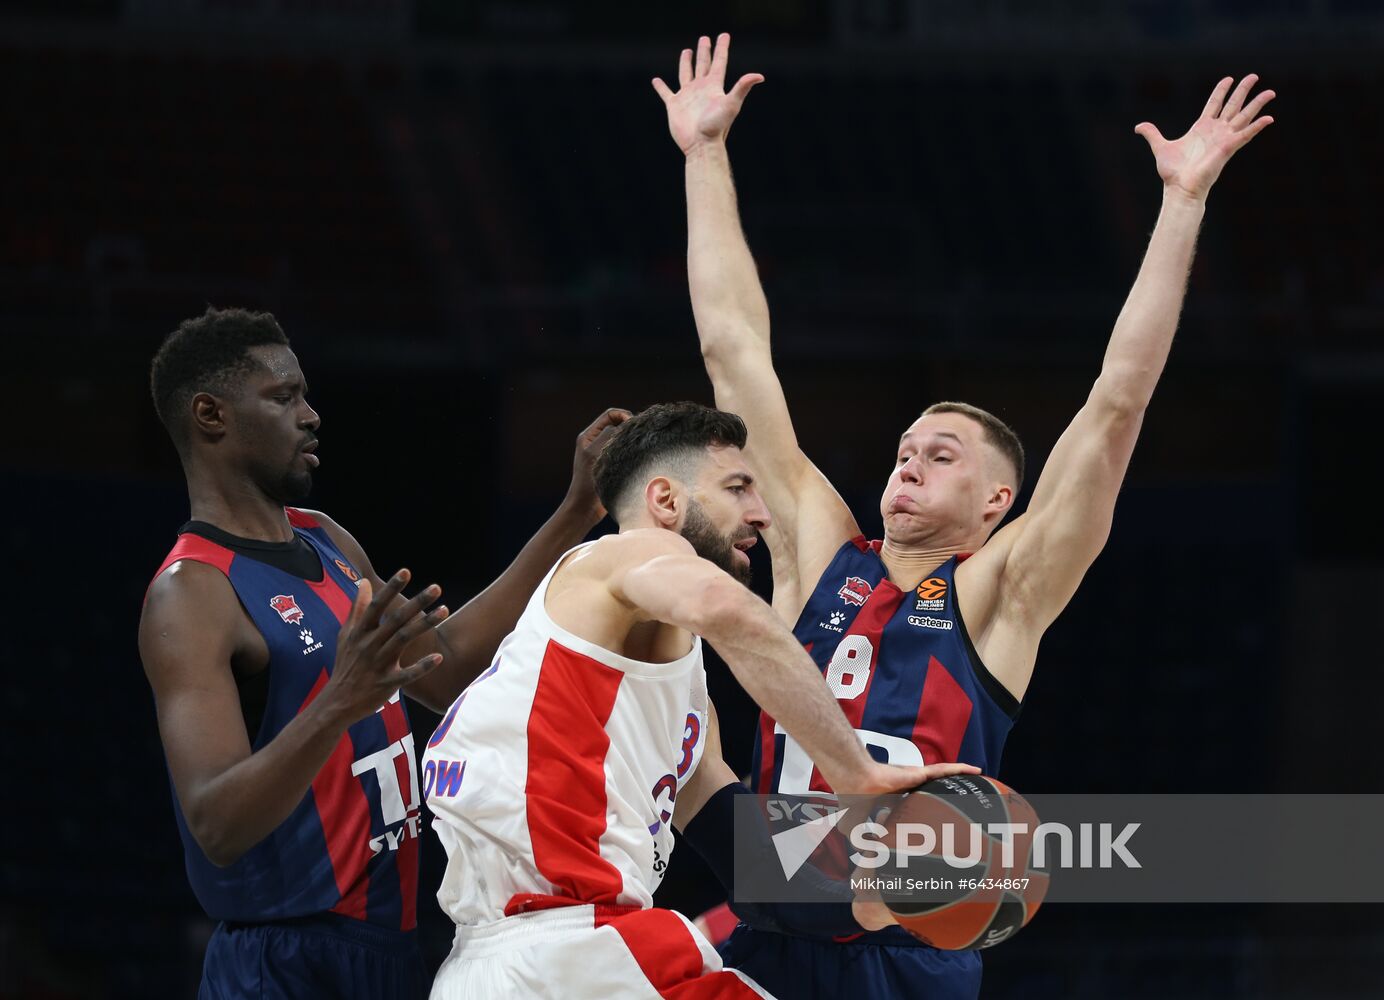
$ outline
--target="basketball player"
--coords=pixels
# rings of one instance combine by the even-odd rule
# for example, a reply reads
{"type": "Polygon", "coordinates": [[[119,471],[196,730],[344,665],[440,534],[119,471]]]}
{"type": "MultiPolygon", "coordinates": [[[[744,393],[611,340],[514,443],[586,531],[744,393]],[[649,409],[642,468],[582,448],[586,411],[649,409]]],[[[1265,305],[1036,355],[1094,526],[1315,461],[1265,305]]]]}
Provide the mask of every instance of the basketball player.
{"type": "MultiPolygon", "coordinates": [[[[992,414],[963,403],[935,403],[902,432],[880,503],[885,539],[866,542],[851,511],[800,448],[771,357],[768,308],[739,221],[725,137],[747,94],[764,77],[748,73],[725,93],[729,37],[722,34],[714,50],[709,37],[681,55],[677,93],[659,79],[652,82],[666,106],[671,134],[685,155],[691,297],[704,359],[719,406],[745,415],[752,443],[745,458],[758,474],[774,522],[764,532],[774,561],[774,608],[810,652],[861,739],[894,764],[960,760],[996,774],[1002,746],[1030,679],[1040,638],[1071,597],[1108,536],[1117,493],[1174,334],[1208,192],[1231,156],[1273,121],[1258,114],[1274,95],[1268,90],[1247,101],[1257,77],[1220,81],[1190,132],[1171,142],[1146,122],[1134,130],[1150,143],[1163,184],[1163,206],[1135,284],[1116,322],[1101,370],[1086,403],[1058,441],[1034,489],[1027,511],[996,533],[1023,480],[1023,449],[1012,430],[992,414]]],[[[728,943],[725,959],[769,988],[804,996],[873,995],[975,997],[981,965],[975,953],[942,953],[924,947],[896,927],[843,945],[826,936],[767,933],[741,924],[728,943]]],[[[752,778],[758,792],[808,793],[834,785],[813,754],[765,707],[752,778]]],[[[856,391],[868,391],[869,375],[861,375],[856,391]]]]}
{"type": "Polygon", "coordinates": [[[808,656],[767,605],[746,588],[749,549],[771,522],[742,455],[746,429],[738,417],[691,403],[656,405],[624,422],[596,464],[597,490],[621,531],[575,549],[556,562],[490,666],[449,709],[423,754],[423,789],[449,860],[438,900],[458,925],[454,947],[432,986],[434,1000],[493,1000],[498,997],[682,998],[767,996],[747,979],[722,970],[714,950],[681,914],[651,907],[674,844],[669,822],[686,823],[709,789],[698,787],[696,802],[678,797],[699,769],[709,722],[701,642],[711,641],[751,696],[795,735],[838,789],[869,793],[910,787],[930,777],[975,770],[967,767],[895,768],[874,761],[853,733],[808,656]]]}
{"type": "Polygon", "coordinates": [[[595,452],[627,413],[608,410],[579,439],[569,498],[494,584],[450,619],[445,606],[425,615],[440,593],[435,585],[404,601],[407,569],[382,582],[356,540],[326,515],[296,508],[308,495],[317,458],[318,415],[307,402],[307,384],[284,333],[268,313],[209,309],[168,336],[152,362],[153,402],[175,443],[186,473],[192,515],[149,588],[140,625],[140,652],[155,698],[190,882],[207,915],[220,921],[207,947],[202,998],[418,997],[428,986],[414,938],[420,807],[412,737],[399,690],[440,712],[484,666],[546,567],[604,516],[589,473],[595,452]]]}

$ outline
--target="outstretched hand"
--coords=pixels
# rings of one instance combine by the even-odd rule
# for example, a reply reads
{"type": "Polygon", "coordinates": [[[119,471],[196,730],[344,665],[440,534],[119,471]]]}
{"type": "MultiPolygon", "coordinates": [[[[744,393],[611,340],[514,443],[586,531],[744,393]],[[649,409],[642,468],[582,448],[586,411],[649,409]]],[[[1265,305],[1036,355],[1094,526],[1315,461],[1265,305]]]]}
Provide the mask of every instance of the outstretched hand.
{"type": "Polygon", "coordinates": [[[1175,140],[1167,140],[1152,123],[1144,122],[1135,127],[1135,132],[1145,138],[1155,156],[1158,172],[1166,187],[1175,187],[1193,198],[1204,199],[1230,157],[1275,120],[1270,116],[1258,114],[1276,94],[1271,90],[1262,91],[1246,105],[1246,99],[1259,78],[1251,73],[1230,93],[1234,79],[1229,77],[1220,81],[1212,93],[1200,117],[1184,136],[1175,140]]]}
{"type": "Polygon", "coordinates": [[[727,94],[725,84],[730,41],[729,33],[718,36],[714,50],[710,38],[705,35],[699,39],[695,57],[690,49],[682,50],[679,66],[679,88],[676,93],[659,77],[651,82],[667,108],[670,134],[685,155],[703,143],[723,142],[751,89],[765,78],[759,73],[744,74],[727,94]]]}
{"type": "Polygon", "coordinates": [[[565,503],[570,507],[581,511],[588,517],[593,525],[601,520],[607,513],[596,492],[593,471],[595,462],[618,427],[632,415],[630,411],[620,408],[609,408],[601,414],[579,434],[576,441],[573,464],[573,474],[565,503]]]}
{"type": "Polygon", "coordinates": [[[361,579],[348,617],[339,631],[333,671],[321,697],[335,706],[347,725],[376,711],[398,691],[424,676],[440,664],[443,656],[434,652],[407,666],[400,664],[400,656],[413,639],[444,621],[449,613],[445,605],[426,612],[442,593],[440,587],[431,584],[413,598],[392,606],[411,578],[408,569],[401,569],[374,595],[369,579],[361,579]]]}

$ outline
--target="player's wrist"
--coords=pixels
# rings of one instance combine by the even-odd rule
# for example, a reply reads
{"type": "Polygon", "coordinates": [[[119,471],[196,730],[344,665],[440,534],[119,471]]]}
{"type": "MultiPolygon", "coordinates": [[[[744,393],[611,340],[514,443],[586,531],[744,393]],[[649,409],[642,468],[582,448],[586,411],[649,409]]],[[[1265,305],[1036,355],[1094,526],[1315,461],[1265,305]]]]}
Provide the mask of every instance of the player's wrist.
{"type": "Polygon", "coordinates": [[[552,516],[560,528],[574,532],[578,535],[583,536],[604,518],[605,511],[598,498],[593,494],[587,494],[580,491],[569,490],[552,516]]]}
{"type": "Polygon", "coordinates": [[[724,133],[713,137],[700,137],[684,148],[684,155],[689,162],[697,162],[722,159],[726,157],[727,153],[724,133]]]}
{"type": "Polygon", "coordinates": [[[1164,207],[1179,210],[1203,211],[1209,189],[1198,191],[1191,190],[1175,182],[1165,182],[1163,190],[1163,201],[1164,207]]]}

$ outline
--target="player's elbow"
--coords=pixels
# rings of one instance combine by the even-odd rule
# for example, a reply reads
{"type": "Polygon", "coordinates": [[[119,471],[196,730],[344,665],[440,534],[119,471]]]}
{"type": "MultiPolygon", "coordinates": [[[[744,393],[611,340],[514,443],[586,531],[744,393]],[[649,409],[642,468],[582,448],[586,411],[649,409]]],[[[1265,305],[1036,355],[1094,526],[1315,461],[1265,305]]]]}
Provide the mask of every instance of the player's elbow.
{"type": "Polygon", "coordinates": [[[723,322],[709,321],[698,323],[699,343],[704,364],[710,373],[721,371],[730,373],[750,362],[756,354],[764,352],[761,339],[750,325],[740,322],[723,322]]]}
{"type": "Polygon", "coordinates": [[[184,817],[188,830],[202,853],[210,863],[219,868],[226,868],[235,863],[245,852],[248,846],[239,843],[232,826],[203,795],[194,798],[184,806],[184,817]]]}
{"type": "Polygon", "coordinates": [[[691,630],[714,643],[720,638],[741,633],[750,625],[754,617],[754,601],[752,593],[727,575],[721,574],[699,583],[689,603],[689,617],[694,624],[691,630]]]}
{"type": "Polygon", "coordinates": [[[1091,395],[1091,400],[1108,419],[1123,423],[1139,423],[1148,407],[1157,375],[1134,367],[1117,367],[1104,370],[1096,382],[1091,395]]]}
{"type": "Polygon", "coordinates": [[[203,854],[210,863],[219,868],[226,868],[234,864],[244,853],[244,848],[233,844],[226,835],[215,827],[204,825],[194,826],[189,819],[189,829],[203,854]]]}

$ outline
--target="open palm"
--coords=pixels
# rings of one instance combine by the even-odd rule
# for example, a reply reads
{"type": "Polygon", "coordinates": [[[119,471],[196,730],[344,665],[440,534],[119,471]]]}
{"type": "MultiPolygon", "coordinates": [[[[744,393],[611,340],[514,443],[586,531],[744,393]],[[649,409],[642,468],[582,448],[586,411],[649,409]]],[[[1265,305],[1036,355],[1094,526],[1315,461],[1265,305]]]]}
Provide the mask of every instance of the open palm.
{"type": "Polygon", "coordinates": [[[1231,156],[1275,120],[1270,116],[1259,116],[1259,112],[1275,95],[1272,90],[1263,91],[1246,105],[1245,100],[1258,80],[1257,74],[1249,74],[1230,94],[1233,78],[1222,79],[1212,93],[1200,117],[1185,135],[1175,140],[1166,140],[1155,126],[1145,121],[1134,129],[1147,140],[1155,156],[1158,172],[1166,185],[1178,187],[1194,197],[1205,197],[1231,156]]]}
{"type": "Polygon", "coordinates": [[[701,142],[724,140],[750,89],[765,79],[759,74],[746,74],[739,79],[728,94],[724,88],[730,41],[729,34],[721,34],[717,40],[714,51],[709,37],[700,37],[695,57],[690,49],[682,50],[679,67],[679,89],[675,94],[660,77],[651,82],[667,108],[670,133],[685,154],[701,142]]]}

